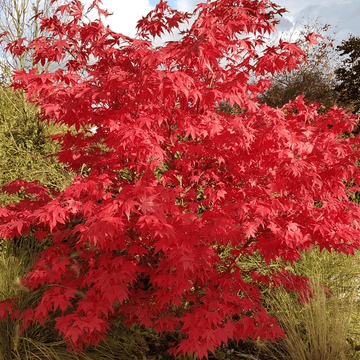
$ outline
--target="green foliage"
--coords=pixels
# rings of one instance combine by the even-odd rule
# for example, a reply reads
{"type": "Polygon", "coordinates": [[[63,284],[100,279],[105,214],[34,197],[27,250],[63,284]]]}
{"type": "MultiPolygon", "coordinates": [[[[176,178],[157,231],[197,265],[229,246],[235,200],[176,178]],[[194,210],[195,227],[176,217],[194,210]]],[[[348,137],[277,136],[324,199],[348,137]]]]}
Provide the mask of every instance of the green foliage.
{"type": "MultiPolygon", "coordinates": [[[[59,164],[54,157],[45,158],[46,156],[56,152],[59,148],[57,144],[46,138],[48,136],[66,130],[64,127],[60,128],[52,125],[39,124],[39,111],[35,106],[25,101],[24,94],[20,92],[15,93],[10,87],[0,86],[0,185],[2,186],[12,181],[19,179],[29,181],[39,180],[42,185],[48,186],[60,191],[71,183],[71,177],[64,165],[59,164]]],[[[13,202],[17,202],[24,198],[24,195],[20,193],[9,195],[5,193],[0,193],[0,205],[3,206],[13,202]]]]}
{"type": "Polygon", "coordinates": [[[343,65],[334,72],[338,83],[333,89],[338,93],[339,101],[340,103],[352,107],[352,112],[355,114],[359,112],[360,108],[360,101],[359,97],[360,85],[360,37],[357,37],[350,35],[349,39],[342,41],[341,45],[336,47],[336,51],[341,52],[341,56],[349,55],[349,58],[345,59],[343,65]]]}

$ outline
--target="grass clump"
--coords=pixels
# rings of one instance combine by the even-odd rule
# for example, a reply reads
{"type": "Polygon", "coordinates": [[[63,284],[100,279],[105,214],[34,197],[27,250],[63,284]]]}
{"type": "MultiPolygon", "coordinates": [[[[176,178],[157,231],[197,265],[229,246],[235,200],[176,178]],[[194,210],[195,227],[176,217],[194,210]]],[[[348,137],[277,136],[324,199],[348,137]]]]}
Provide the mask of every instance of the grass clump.
{"type": "Polygon", "coordinates": [[[276,316],[287,337],[274,344],[268,341],[262,343],[258,342],[258,346],[272,359],[311,360],[358,360],[360,357],[355,344],[359,342],[358,322],[359,308],[357,301],[358,293],[356,284],[357,280],[358,253],[353,257],[346,258],[344,254],[331,253],[324,251],[320,254],[318,247],[314,247],[311,252],[303,252],[301,260],[290,268],[294,274],[305,276],[314,283],[312,286],[315,296],[310,302],[304,306],[295,299],[294,295],[289,293],[283,288],[274,288],[266,296],[267,309],[271,315],[276,316]],[[331,293],[324,290],[325,286],[331,293]]]}

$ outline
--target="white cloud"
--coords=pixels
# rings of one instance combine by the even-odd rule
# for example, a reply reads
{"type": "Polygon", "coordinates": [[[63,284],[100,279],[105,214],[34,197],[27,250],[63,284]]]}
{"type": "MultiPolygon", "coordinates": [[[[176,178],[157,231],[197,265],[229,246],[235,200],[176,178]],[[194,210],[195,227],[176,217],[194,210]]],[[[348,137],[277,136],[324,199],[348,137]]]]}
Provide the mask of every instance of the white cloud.
{"type": "Polygon", "coordinates": [[[184,12],[188,12],[193,11],[192,6],[191,8],[190,0],[177,0],[176,3],[175,8],[180,11],[184,12]]]}
{"type": "MultiPolygon", "coordinates": [[[[148,13],[155,8],[150,4],[149,0],[103,0],[99,8],[106,9],[109,13],[113,13],[113,15],[107,17],[101,16],[101,19],[105,26],[109,25],[110,29],[114,31],[135,39],[137,21],[148,14],[148,13]]],[[[90,19],[93,20],[98,17],[97,10],[93,9],[90,14],[90,19]]],[[[90,0],[83,0],[83,2],[86,6],[86,10],[91,5],[92,1],[90,0]]]]}

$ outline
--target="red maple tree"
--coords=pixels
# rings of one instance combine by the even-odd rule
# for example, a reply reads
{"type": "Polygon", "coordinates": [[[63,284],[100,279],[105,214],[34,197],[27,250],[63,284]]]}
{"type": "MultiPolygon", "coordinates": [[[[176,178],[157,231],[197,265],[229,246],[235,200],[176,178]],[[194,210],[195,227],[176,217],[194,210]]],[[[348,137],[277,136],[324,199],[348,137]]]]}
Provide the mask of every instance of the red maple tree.
{"type": "MultiPolygon", "coordinates": [[[[273,339],[285,335],[275,320],[265,312],[257,283],[285,287],[308,298],[311,292],[306,278],[289,274],[285,269],[262,276],[256,271],[248,273],[237,265],[237,258],[258,250],[267,264],[271,260],[298,261],[300,251],[316,244],[321,248],[349,254],[359,247],[359,205],[348,201],[348,181],[359,182],[357,139],[340,136],[356,126],[356,119],[337,107],[322,115],[318,114],[319,104],[305,106],[302,96],[280,109],[259,105],[256,96],[269,86],[271,80],[263,79],[249,85],[250,71],[257,76],[295,68],[306,56],[296,45],[282,42],[278,46],[268,47],[257,57],[255,47],[263,45],[265,32],[271,33],[279,21],[274,16],[285,11],[266,0],[220,0],[199,4],[193,14],[198,16],[190,29],[181,32],[182,39],[154,49],[149,39],[177,28],[192,15],[171,9],[164,0],[137,24],[138,38],[133,39],[105,28],[100,20],[86,21],[83,4],[75,0],[57,9],[52,17],[42,19],[42,29],[52,32],[52,36],[38,38],[25,47],[16,41],[7,46],[14,56],[33,49],[35,64],[51,61],[62,64],[57,71],[41,73],[34,70],[14,72],[14,89],[25,89],[28,101],[36,102],[41,109],[41,122],[55,119],[57,123],[75,127],[77,132],[54,137],[63,147],[56,157],[76,173],[86,163],[89,173],[74,177],[73,184],[60,193],[37,184],[15,181],[1,188],[10,194],[21,190],[29,196],[23,201],[0,209],[0,236],[12,238],[36,229],[35,236],[39,241],[46,237],[52,240],[52,246],[44,250],[22,284],[32,290],[44,287],[46,291],[38,303],[19,309],[14,298],[0,302],[0,318],[10,315],[24,320],[22,329],[37,320],[42,324],[59,308],[63,314],[56,319],[56,327],[77,350],[99,342],[106,333],[112,320],[120,318],[129,326],[134,323],[155,327],[158,332],[178,331],[186,336],[172,352],[177,353],[195,352],[201,358],[229,339],[273,339]],[[224,99],[247,110],[238,116],[216,111],[218,103],[224,99]],[[71,20],[63,24],[55,14],[69,12],[71,20]],[[225,264],[221,257],[221,247],[230,249],[225,264]],[[244,281],[244,275],[251,276],[252,282],[244,281]],[[226,60],[227,66],[221,66],[220,59],[226,60]]],[[[95,0],[91,7],[106,15],[95,0]]]]}

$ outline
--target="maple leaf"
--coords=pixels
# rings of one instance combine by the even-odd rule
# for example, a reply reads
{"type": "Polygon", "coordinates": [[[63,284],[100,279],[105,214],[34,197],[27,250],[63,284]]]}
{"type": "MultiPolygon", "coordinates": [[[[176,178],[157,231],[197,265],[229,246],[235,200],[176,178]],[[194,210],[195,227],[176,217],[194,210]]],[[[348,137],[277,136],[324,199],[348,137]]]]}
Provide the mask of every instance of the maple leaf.
{"type": "Polygon", "coordinates": [[[0,302],[0,320],[2,320],[7,317],[8,313],[12,313],[13,312],[12,308],[17,298],[8,298],[10,299],[6,299],[0,302]]]}
{"type": "Polygon", "coordinates": [[[320,37],[320,38],[324,39],[321,35],[312,33],[310,33],[306,36],[306,40],[310,42],[311,45],[315,45],[318,44],[318,40],[317,42],[316,37],[320,37]]]}

